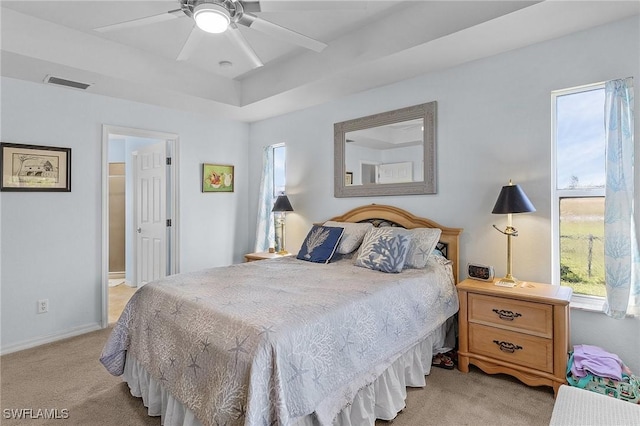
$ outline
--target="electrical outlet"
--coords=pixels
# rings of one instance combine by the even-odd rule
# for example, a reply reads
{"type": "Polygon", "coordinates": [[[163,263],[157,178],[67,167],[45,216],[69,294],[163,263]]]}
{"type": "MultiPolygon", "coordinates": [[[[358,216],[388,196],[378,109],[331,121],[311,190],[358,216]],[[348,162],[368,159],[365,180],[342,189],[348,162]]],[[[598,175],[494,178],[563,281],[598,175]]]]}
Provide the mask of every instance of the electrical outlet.
{"type": "Polygon", "coordinates": [[[41,299],[39,300],[38,301],[38,312],[39,314],[48,312],[49,300],[47,299],[41,299]]]}

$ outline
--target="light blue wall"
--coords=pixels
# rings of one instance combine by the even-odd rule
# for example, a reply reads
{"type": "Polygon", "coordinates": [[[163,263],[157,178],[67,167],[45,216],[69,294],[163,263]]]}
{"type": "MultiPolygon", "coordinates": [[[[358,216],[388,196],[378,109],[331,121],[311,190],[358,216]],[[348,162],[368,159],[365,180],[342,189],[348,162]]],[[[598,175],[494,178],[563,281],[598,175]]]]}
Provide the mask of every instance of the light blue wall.
{"type": "Polygon", "coordinates": [[[2,351],[13,350],[100,327],[102,296],[101,268],[102,252],[102,124],[179,134],[180,270],[184,272],[241,261],[248,250],[248,124],[223,120],[47,85],[6,78],[1,78],[1,97],[2,141],[72,148],[72,191],[68,193],[51,193],[1,192],[0,222],[3,232],[0,244],[1,274],[0,334],[2,351]],[[200,190],[200,171],[203,161],[236,165],[235,193],[203,194],[200,190]],[[49,299],[49,313],[36,314],[37,299],[49,299]]]}
{"type": "Polygon", "coordinates": [[[117,138],[111,138],[109,141],[109,146],[108,153],[109,163],[122,163],[126,162],[126,158],[125,147],[126,139],[119,137],[117,138]]]}
{"type": "MultiPolygon", "coordinates": [[[[465,228],[461,240],[461,265],[473,262],[495,266],[497,275],[504,275],[506,267],[506,240],[491,227],[494,223],[501,227],[506,224],[505,218],[490,213],[500,190],[511,179],[521,185],[537,209],[537,213],[514,216],[514,223],[520,234],[513,242],[513,274],[521,279],[546,283],[551,281],[551,91],[634,75],[636,83],[636,100],[640,81],[640,19],[637,17],[582,32],[343,98],[329,103],[252,124],[250,136],[250,200],[257,197],[262,146],[278,142],[287,143],[287,193],[296,210],[287,216],[287,247],[293,252],[299,247],[312,223],[320,222],[354,207],[370,203],[389,204],[403,208],[417,215],[431,218],[444,225],[465,228]],[[431,101],[437,101],[437,195],[336,199],[333,195],[333,123],[431,101]]],[[[611,320],[602,314],[574,311],[572,326],[573,343],[599,344],[618,354],[636,371],[640,371],[640,319],[611,320]]],[[[640,108],[636,108],[636,137],[640,134],[640,108]]],[[[256,214],[255,205],[250,204],[252,218],[256,214]]],[[[252,236],[256,224],[250,222],[252,236]]]]}

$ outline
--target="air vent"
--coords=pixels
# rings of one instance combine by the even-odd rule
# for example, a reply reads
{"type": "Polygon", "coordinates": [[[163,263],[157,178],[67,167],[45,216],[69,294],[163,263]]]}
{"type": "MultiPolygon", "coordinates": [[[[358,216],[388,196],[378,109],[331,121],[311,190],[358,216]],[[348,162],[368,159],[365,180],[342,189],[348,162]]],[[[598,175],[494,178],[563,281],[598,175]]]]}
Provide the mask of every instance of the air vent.
{"type": "Polygon", "coordinates": [[[50,84],[54,84],[77,89],[85,90],[93,84],[79,82],[65,79],[49,75],[48,74],[43,82],[50,84]]]}

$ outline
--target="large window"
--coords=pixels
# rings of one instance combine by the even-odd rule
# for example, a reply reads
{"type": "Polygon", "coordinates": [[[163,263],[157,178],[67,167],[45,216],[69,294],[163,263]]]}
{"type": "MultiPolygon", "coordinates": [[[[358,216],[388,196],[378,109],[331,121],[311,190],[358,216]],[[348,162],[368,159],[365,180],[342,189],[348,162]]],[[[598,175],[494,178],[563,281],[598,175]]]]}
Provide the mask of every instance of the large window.
{"type": "Polygon", "coordinates": [[[554,195],[553,212],[554,248],[553,252],[554,272],[554,283],[573,287],[574,294],[589,296],[605,296],[604,245],[605,151],[604,102],[604,83],[582,87],[552,92],[553,122],[554,126],[553,137],[554,168],[553,191],[554,195]]]}

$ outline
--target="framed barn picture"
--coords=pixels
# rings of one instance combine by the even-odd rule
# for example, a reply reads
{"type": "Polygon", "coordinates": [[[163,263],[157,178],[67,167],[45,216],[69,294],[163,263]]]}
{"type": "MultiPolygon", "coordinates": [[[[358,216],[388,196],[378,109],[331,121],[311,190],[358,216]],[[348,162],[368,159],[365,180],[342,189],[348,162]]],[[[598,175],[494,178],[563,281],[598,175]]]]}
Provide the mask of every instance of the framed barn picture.
{"type": "Polygon", "coordinates": [[[0,191],[48,191],[71,192],[71,149],[67,148],[9,143],[0,143],[0,172],[1,178],[0,191]]]}
{"type": "Polygon", "coordinates": [[[202,192],[234,192],[234,166],[230,165],[225,165],[207,164],[203,164],[202,181],[202,192]]]}

